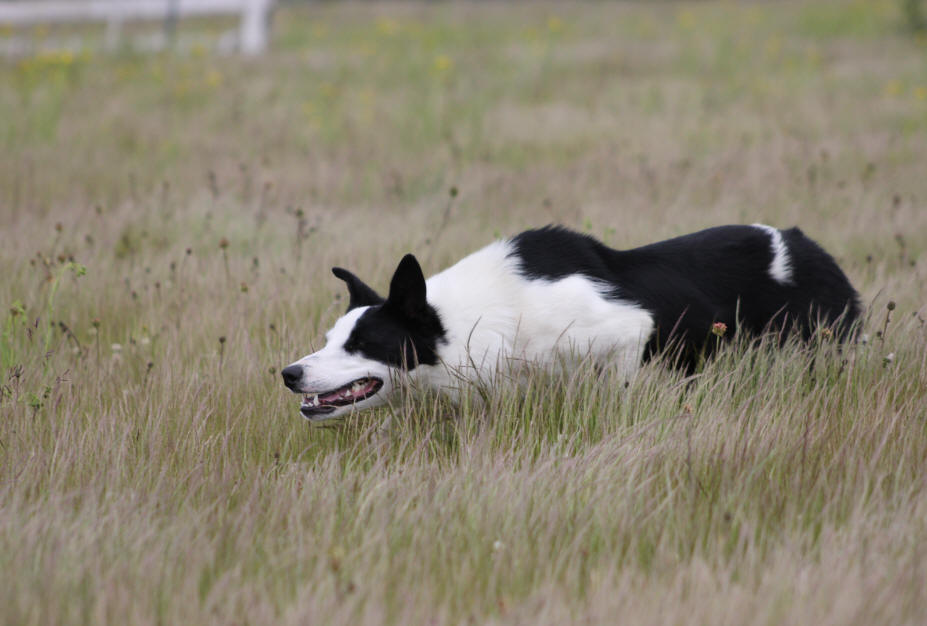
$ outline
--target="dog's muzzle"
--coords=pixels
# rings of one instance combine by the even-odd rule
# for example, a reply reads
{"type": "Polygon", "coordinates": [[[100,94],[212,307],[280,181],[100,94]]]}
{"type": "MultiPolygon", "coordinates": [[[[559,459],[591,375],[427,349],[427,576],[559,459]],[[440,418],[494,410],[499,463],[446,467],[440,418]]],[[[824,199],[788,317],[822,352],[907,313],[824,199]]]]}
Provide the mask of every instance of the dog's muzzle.
{"type": "Polygon", "coordinates": [[[285,386],[294,392],[299,393],[301,389],[299,389],[303,375],[303,367],[300,365],[290,365],[282,370],[281,373],[285,386]]]}

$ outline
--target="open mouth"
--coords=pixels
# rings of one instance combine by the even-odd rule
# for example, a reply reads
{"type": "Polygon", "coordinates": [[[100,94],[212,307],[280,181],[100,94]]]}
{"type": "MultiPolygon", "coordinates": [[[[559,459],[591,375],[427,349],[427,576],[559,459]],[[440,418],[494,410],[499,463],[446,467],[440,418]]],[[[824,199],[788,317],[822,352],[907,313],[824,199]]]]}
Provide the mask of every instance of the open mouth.
{"type": "Polygon", "coordinates": [[[377,393],[383,385],[383,381],[377,378],[365,377],[354,381],[334,390],[325,392],[304,394],[300,410],[303,416],[311,419],[316,416],[332,413],[339,407],[352,405],[365,399],[377,393]]]}

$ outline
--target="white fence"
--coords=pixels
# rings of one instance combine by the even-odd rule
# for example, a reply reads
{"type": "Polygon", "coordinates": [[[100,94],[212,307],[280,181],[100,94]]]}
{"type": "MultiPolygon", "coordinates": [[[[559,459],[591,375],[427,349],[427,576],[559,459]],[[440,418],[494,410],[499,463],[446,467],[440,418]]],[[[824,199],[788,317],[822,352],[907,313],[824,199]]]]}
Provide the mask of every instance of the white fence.
{"type": "Polygon", "coordinates": [[[259,54],[265,50],[268,42],[269,18],[275,0],[40,0],[26,2],[0,1],[0,25],[21,25],[82,22],[105,22],[109,31],[117,32],[123,22],[141,20],[164,20],[166,24],[185,17],[216,15],[240,15],[240,25],[238,33],[238,48],[245,54],[252,55],[259,54]]]}

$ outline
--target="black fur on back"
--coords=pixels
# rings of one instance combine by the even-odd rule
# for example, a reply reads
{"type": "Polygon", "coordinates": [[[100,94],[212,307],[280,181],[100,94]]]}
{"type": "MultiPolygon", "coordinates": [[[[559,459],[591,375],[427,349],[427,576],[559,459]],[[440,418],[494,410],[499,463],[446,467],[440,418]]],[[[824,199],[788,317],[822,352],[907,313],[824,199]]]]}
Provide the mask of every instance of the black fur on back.
{"type": "Polygon", "coordinates": [[[780,231],[789,253],[792,283],[783,285],[770,277],[769,268],[774,256],[769,232],[754,226],[731,225],[717,227],[629,250],[613,250],[590,236],[555,226],[526,231],[511,239],[522,275],[529,279],[555,280],[579,273],[611,286],[613,297],[638,304],[654,317],[655,329],[646,346],[645,359],[673,346],[679,350],[679,363],[688,369],[693,368],[699,355],[713,344],[707,340],[714,322],[726,323],[729,338],[738,326],[754,334],[770,331],[782,333],[795,328],[807,340],[819,323],[832,327],[840,339],[845,339],[860,314],[858,295],[832,257],[797,228],[780,231]]]}

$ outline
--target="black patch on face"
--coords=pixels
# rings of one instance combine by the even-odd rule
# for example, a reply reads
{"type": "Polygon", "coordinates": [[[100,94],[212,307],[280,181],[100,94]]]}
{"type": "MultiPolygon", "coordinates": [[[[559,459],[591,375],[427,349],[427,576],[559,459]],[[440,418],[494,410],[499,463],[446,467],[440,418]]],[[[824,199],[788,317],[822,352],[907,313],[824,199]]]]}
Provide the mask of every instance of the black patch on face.
{"type": "Polygon", "coordinates": [[[386,304],[372,307],[361,315],[344,345],[345,351],[352,354],[358,353],[366,357],[395,367],[413,370],[418,364],[433,365],[438,364],[437,347],[444,339],[445,331],[436,312],[429,305],[430,313],[421,319],[412,320],[405,317],[386,304]]]}
{"type": "Polygon", "coordinates": [[[434,365],[438,363],[437,349],[439,344],[445,341],[445,330],[435,309],[427,303],[425,279],[416,258],[409,253],[401,260],[391,281],[389,296],[382,304],[373,305],[361,315],[344,345],[344,349],[350,354],[359,353],[368,358],[396,367],[412,370],[419,364],[434,365]]]}

